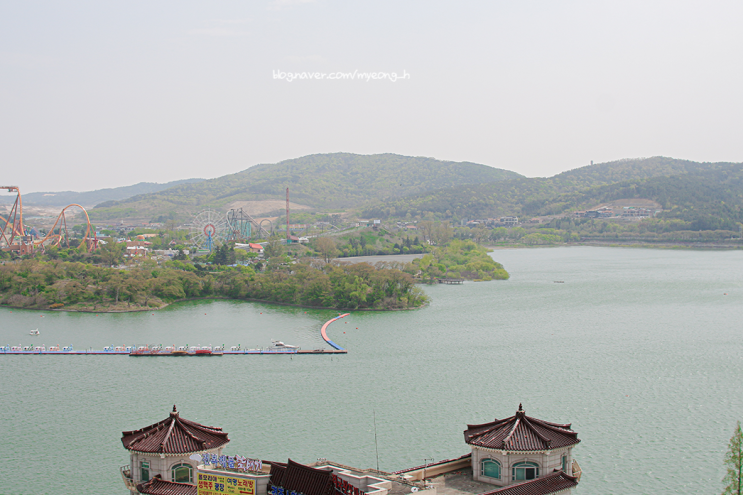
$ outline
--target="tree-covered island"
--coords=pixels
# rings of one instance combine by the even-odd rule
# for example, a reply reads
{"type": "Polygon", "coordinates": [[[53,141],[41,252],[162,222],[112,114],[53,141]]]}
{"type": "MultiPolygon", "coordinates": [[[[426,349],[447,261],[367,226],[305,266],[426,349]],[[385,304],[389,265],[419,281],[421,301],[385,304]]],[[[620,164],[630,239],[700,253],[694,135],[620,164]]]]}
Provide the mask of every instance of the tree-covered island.
{"type": "Polygon", "coordinates": [[[314,267],[312,262],[291,262],[282,269],[259,272],[248,266],[226,267],[206,267],[199,264],[191,265],[193,269],[157,265],[154,261],[125,269],[106,268],[80,262],[23,260],[0,265],[0,304],[16,307],[104,312],[109,311],[133,311],[159,308],[176,301],[192,298],[225,298],[243,300],[254,300],[311,307],[346,309],[372,309],[383,310],[416,308],[424,305],[428,299],[410,274],[393,268],[376,268],[364,263],[349,265],[326,264],[314,267]]]}
{"type": "MultiPolygon", "coordinates": [[[[396,310],[421,308],[429,299],[417,283],[433,283],[440,278],[459,278],[478,281],[508,279],[508,273],[488,255],[488,250],[472,241],[452,238],[453,231],[448,222],[422,222],[424,241],[384,230],[360,229],[338,237],[315,237],[306,245],[286,245],[286,241],[275,237],[265,242],[262,255],[247,252],[227,243],[217,245],[211,252],[187,255],[183,245],[179,245],[175,256],[125,258],[126,243],[110,240],[89,254],[81,247],[62,248],[50,246],[31,255],[19,257],[0,252],[0,305],[20,308],[99,312],[139,311],[162,308],[176,301],[201,298],[221,298],[258,301],[309,307],[357,310],[396,310]],[[389,255],[393,254],[417,254],[422,256],[409,262],[383,261],[374,264],[345,262],[343,257],[351,255],[389,255]]],[[[180,241],[175,233],[163,233],[152,238],[162,245],[180,241]]]]}

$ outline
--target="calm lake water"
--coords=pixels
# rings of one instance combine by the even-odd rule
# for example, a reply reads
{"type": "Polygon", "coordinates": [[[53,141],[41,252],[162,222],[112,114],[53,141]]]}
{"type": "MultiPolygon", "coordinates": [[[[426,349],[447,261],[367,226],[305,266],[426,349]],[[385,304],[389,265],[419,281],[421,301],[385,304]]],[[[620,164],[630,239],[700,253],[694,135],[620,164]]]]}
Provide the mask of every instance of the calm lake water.
{"type": "MultiPolygon", "coordinates": [[[[350,351],[346,356],[228,356],[209,358],[132,358],[125,356],[0,356],[0,495],[127,493],[117,470],[129,460],[120,442],[120,431],[142,427],[165,418],[175,403],[185,418],[223,427],[231,436],[228,453],[271,460],[312,462],[320,457],[358,467],[375,467],[373,415],[376,411],[380,469],[393,470],[423,464],[425,458],[445,459],[469,452],[461,434],[467,425],[513,415],[521,402],[529,415],[555,422],[571,422],[582,441],[574,452],[584,471],[579,494],[713,494],[722,491],[723,456],[737,420],[743,419],[743,252],[707,252],[576,247],[566,248],[494,251],[493,256],[512,274],[509,281],[426,287],[433,303],[418,311],[381,313],[359,312],[329,326],[329,337],[350,351]]],[[[154,313],[100,315],[0,309],[0,344],[73,344],[78,349],[150,343],[266,347],[273,338],[308,349],[323,346],[318,330],[336,313],[221,300],[179,304],[154,313]],[[38,327],[42,336],[30,338],[28,331],[38,327]]]]}

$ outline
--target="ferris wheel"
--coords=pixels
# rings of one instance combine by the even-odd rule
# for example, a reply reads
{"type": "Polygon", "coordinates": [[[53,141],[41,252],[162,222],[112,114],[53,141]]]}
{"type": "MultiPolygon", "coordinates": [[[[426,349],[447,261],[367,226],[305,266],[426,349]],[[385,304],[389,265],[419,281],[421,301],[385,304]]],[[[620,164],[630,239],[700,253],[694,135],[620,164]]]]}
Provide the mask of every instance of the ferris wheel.
{"type": "Polygon", "coordinates": [[[189,240],[192,245],[199,249],[205,249],[212,250],[216,241],[223,240],[227,232],[227,220],[225,215],[212,210],[205,210],[194,216],[190,227],[189,240]]]}

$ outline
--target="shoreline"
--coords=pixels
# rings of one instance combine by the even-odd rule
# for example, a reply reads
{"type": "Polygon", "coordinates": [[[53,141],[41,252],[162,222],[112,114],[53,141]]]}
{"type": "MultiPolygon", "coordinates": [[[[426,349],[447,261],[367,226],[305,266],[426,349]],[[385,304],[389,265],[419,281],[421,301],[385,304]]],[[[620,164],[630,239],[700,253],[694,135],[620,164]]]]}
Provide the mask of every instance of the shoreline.
{"type": "Polygon", "coordinates": [[[620,239],[614,239],[605,241],[593,240],[556,244],[535,244],[483,245],[488,249],[495,251],[502,250],[568,247],[578,247],[582,246],[595,247],[620,247],[650,249],[678,249],[693,250],[716,251],[727,251],[743,249],[743,244],[732,245],[728,244],[721,244],[710,242],[690,242],[686,243],[674,242],[645,242],[632,240],[624,242],[620,239]]]}
{"type": "Polygon", "coordinates": [[[115,314],[145,312],[155,312],[166,308],[174,304],[183,302],[205,300],[221,300],[247,302],[254,302],[275,305],[308,309],[312,309],[336,311],[377,311],[377,312],[418,310],[426,307],[431,303],[427,303],[420,306],[405,308],[391,308],[387,309],[365,308],[337,308],[301,305],[289,303],[255,299],[236,299],[218,296],[212,297],[202,297],[181,299],[167,303],[157,308],[141,308],[125,310],[90,310],[75,308],[66,309],[64,308],[38,308],[15,306],[0,304],[0,308],[7,308],[13,310],[42,311],[49,312],[89,313],[98,314],[115,314]]]}

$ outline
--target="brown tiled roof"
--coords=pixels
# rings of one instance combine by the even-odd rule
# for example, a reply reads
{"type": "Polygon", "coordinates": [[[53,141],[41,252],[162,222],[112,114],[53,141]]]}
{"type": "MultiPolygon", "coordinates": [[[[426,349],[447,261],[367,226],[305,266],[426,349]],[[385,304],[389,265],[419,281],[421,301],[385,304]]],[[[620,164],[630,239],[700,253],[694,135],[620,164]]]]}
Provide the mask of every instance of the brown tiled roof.
{"type": "Polygon", "coordinates": [[[270,462],[270,483],[274,485],[279,487],[283,486],[283,478],[285,471],[286,473],[287,464],[276,462],[270,462]]]}
{"type": "Polygon", "coordinates": [[[468,429],[464,431],[465,442],[470,445],[515,451],[541,451],[564,447],[580,443],[576,433],[571,428],[571,424],[555,424],[527,416],[519,404],[519,409],[514,416],[508,418],[479,425],[468,425],[468,429]]]}
{"type": "Polygon", "coordinates": [[[568,475],[562,471],[555,471],[551,474],[532,480],[512,485],[480,495],[545,495],[554,493],[574,487],[578,484],[577,478],[568,475]]]}
{"type": "Polygon", "coordinates": [[[159,474],[149,481],[137,485],[137,490],[140,494],[153,495],[197,495],[197,487],[191,484],[171,482],[162,480],[159,474]]]}
{"type": "Polygon", "coordinates": [[[229,442],[228,434],[218,427],[206,426],[181,418],[174,405],[173,410],[167,419],[138,430],[122,432],[122,443],[126,449],[146,453],[168,453],[179,454],[203,451],[220,447],[229,442]]]}
{"type": "Polygon", "coordinates": [[[332,495],[334,491],[334,487],[332,479],[332,471],[328,470],[316,469],[296,462],[289,459],[286,465],[282,465],[279,463],[271,463],[271,476],[270,481],[272,485],[283,487],[285,491],[294,491],[307,495],[332,495]]]}

